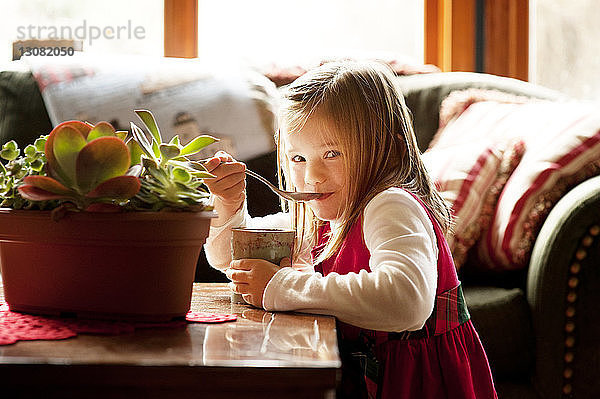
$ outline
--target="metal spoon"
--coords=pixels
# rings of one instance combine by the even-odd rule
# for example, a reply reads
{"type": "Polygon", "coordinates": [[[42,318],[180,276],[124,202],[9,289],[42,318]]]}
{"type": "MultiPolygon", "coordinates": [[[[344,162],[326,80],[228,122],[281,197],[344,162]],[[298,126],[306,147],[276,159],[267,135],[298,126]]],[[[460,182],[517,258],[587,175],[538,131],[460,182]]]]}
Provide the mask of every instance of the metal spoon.
{"type": "Polygon", "coordinates": [[[323,194],[321,193],[299,192],[291,192],[282,190],[275,186],[271,183],[265,178],[254,172],[250,170],[246,169],[246,174],[253,177],[266,185],[275,193],[285,199],[301,202],[308,201],[318,198],[323,194]]]}

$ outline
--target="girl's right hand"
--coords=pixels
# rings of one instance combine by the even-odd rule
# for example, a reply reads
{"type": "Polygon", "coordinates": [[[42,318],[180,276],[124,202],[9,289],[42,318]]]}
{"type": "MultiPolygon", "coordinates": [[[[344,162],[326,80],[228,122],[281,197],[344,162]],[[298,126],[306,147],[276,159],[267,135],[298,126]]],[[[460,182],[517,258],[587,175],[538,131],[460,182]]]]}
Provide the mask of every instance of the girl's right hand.
{"type": "Polygon", "coordinates": [[[244,163],[236,161],[231,155],[223,151],[218,151],[214,156],[203,164],[209,172],[217,176],[214,178],[207,178],[203,181],[208,187],[210,191],[216,198],[215,207],[220,219],[226,220],[240,209],[245,199],[245,191],[246,183],[245,172],[246,166],[244,163]]]}

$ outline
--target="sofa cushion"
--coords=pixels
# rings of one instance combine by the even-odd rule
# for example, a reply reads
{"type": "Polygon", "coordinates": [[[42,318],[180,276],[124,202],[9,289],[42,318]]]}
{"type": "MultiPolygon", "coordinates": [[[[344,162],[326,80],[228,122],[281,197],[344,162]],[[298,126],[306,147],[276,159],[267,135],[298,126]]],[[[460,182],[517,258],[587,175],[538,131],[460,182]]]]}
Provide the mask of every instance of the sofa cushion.
{"type": "Polygon", "coordinates": [[[52,127],[39,90],[35,81],[29,71],[11,70],[0,71],[0,145],[12,140],[16,141],[20,148],[24,148],[38,137],[51,131],[52,127]]]}
{"type": "Polygon", "coordinates": [[[482,148],[477,142],[473,145],[447,146],[434,146],[423,154],[423,160],[428,171],[441,195],[451,206],[451,212],[454,219],[454,225],[451,233],[446,237],[452,253],[455,265],[459,269],[465,263],[468,251],[478,240],[482,231],[488,227],[491,222],[494,208],[499,194],[507,180],[518,163],[524,151],[524,144],[519,140],[512,142],[494,144],[488,147],[482,148]]]}
{"type": "Polygon", "coordinates": [[[525,142],[526,150],[521,161],[506,184],[499,198],[490,228],[484,231],[478,245],[480,264],[490,269],[503,270],[524,268],[528,263],[535,238],[545,218],[554,204],[573,186],[600,172],[600,114],[594,105],[575,102],[556,102],[542,101],[520,104],[509,104],[490,101],[482,101],[471,105],[457,118],[437,134],[436,145],[473,145],[478,142],[482,148],[508,140],[521,139],[525,142]]]}
{"type": "MultiPolygon", "coordinates": [[[[477,102],[484,101],[494,101],[500,103],[507,103],[511,104],[520,103],[528,103],[536,100],[529,97],[512,94],[498,90],[480,89],[474,88],[463,90],[456,90],[449,94],[441,103],[439,114],[439,129],[443,129],[449,123],[458,117],[471,105],[477,102]]],[[[436,145],[433,140],[430,146],[436,145]]]]}
{"type": "Polygon", "coordinates": [[[465,299],[474,325],[479,335],[485,350],[495,379],[499,381],[515,378],[525,378],[529,375],[534,357],[534,342],[530,311],[523,291],[518,288],[508,289],[492,287],[474,286],[465,286],[464,291],[465,299]]]}
{"type": "Polygon", "coordinates": [[[412,113],[414,127],[419,147],[423,152],[427,149],[439,126],[439,115],[441,102],[451,93],[458,90],[464,90],[469,88],[492,89],[516,95],[552,100],[557,100],[565,97],[563,94],[531,83],[518,80],[489,74],[466,72],[445,72],[443,73],[417,74],[406,76],[400,76],[396,78],[397,87],[401,90],[412,113]]]}
{"type": "Polygon", "coordinates": [[[245,161],[271,152],[274,147],[273,134],[276,128],[276,112],[279,96],[274,84],[261,74],[249,68],[237,67],[217,61],[213,62],[189,59],[136,56],[98,56],[91,54],[83,54],[70,57],[28,57],[23,59],[30,67],[39,87],[50,119],[54,125],[66,120],[77,119],[91,122],[108,121],[119,130],[130,130],[129,122],[136,120],[135,109],[149,109],[153,112],[167,141],[176,133],[184,144],[200,134],[210,134],[220,139],[193,156],[197,158],[205,158],[212,155],[218,150],[225,150],[238,159],[245,161]]]}

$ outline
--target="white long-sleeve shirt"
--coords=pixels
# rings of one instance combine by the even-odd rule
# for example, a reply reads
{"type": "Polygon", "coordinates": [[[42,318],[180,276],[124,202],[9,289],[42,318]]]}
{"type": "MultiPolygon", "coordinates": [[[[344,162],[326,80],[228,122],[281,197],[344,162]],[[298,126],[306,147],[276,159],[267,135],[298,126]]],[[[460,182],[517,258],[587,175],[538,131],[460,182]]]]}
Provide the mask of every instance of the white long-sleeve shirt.
{"type": "MultiPolygon", "coordinates": [[[[332,315],[344,322],[364,328],[385,331],[420,330],[432,312],[437,284],[437,242],[432,223],[424,209],[410,194],[400,188],[391,188],[376,195],[367,205],[364,211],[362,231],[366,246],[371,255],[368,266],[371,271],[362,270],[358,273],[339,274],[331,273],[326,276],[314,272],[310,264],[310,248],[303,243],[301,257],[293,268],[281,268],[267,284],[263,297],[263,305],[266,310],[277,311],[294,311],[332,315]]],[[[212,227],[204,249],[211,266],[223,270],[228,267],[231,260],[230,244],[232,227],[290,228],[290,219],[288,214],[281,213],[259,218],[249,218],[245,205],[222,227],[212,227]]]]}

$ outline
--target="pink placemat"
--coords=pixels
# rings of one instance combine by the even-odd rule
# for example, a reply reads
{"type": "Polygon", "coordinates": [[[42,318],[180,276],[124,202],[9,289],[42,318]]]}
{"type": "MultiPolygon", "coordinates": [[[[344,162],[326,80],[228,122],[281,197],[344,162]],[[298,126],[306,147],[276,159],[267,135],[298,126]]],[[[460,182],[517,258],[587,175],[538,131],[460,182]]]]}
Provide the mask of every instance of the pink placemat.
{"type": "Polygon", "coordinates": [[[186,320],[182,320],[160,323],[109,321],[86,319],[75,319],[32,315],[10,311],[7,304],[1,303],[0,308],[0,345],[9,345],[21,340],[58,340],[70,338],[80,334],[117,335],[131,333],[137,329],[152,328],[181,328],[190,323],[217,323],[237,320],[237,316],[229,314],[218,314],[202,312],[189,312],[186,316],[186,320]]]}

